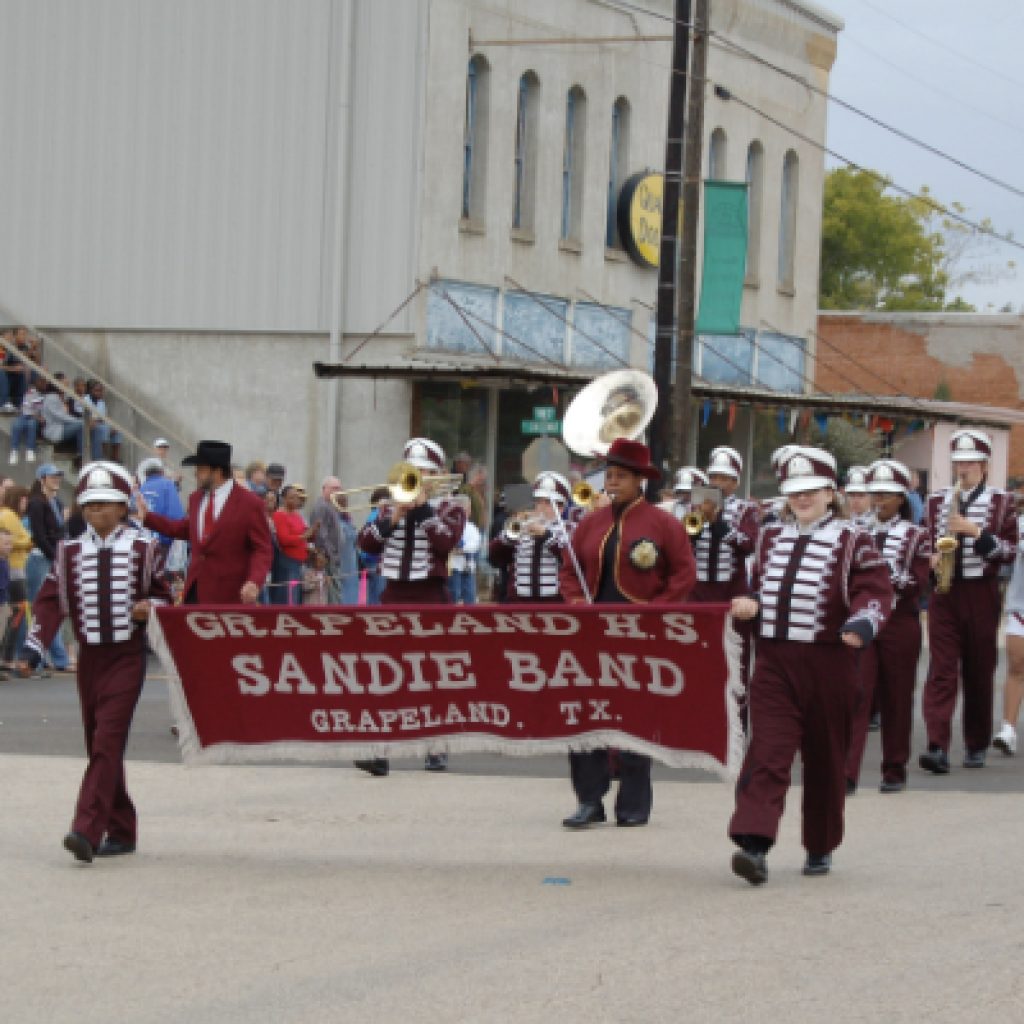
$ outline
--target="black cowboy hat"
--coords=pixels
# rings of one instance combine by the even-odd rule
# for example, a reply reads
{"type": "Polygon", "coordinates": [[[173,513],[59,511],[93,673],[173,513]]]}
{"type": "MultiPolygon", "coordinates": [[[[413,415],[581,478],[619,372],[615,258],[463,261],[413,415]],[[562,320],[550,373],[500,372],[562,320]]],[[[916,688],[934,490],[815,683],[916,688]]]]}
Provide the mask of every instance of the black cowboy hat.
{"type": "Polygon", "coordinates": [[[213,468],[219,468],[230,471],[231,465],[232,448],[230,444],[214,440],[203,440],[198,443],[196,454],[187,456],[182,462],[182,466],[207,466],[213,468]]]}

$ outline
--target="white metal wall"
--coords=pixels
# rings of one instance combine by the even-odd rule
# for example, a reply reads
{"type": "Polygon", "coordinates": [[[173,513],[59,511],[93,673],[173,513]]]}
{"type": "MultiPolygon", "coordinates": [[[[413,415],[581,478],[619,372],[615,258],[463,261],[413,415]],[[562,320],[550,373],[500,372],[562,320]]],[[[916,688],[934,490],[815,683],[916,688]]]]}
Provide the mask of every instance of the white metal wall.
{"type": "Polygon", "coordinates": [[[311,330],[319,325],[331,0],[0,0],[0,297],[32,321],[49,325],[216,330],[311,330]]]}

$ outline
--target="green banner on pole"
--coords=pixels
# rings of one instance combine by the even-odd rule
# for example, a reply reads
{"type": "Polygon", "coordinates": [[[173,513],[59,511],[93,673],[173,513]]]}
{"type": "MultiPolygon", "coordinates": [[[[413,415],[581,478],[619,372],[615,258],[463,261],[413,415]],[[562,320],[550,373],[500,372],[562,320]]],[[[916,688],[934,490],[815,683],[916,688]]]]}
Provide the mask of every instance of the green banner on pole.
{"type": "Polygon", "coordinates": [[[695,328],[698,333],[723,335],[738,334],[744,280],[748,230],[747,183],[704,181],[704,252],[699,312],[695,328]]]}

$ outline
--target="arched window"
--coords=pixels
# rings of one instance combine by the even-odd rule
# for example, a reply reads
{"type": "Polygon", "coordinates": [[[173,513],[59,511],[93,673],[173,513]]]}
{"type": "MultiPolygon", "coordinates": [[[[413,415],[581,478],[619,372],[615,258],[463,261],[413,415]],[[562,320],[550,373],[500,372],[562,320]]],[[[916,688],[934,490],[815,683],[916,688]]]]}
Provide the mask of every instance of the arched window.
{"type": "Polygon", "coordinates": [[[778,284],[779,288],[789,291],[793,290],[795,283],[795,239],[797,219],[798,195],[798,157],[795,151],[789,150],[784,157],[782,179],[779,237],[779,253],[778,284]]]}
{"type": "Polygon", "coordinates": [[[708,175],[709,180],[724,180],[726,176],[727,138],[725,131],[720,127],[713,131],[710,138],[708,175]]]}
{"type": "Polygon", "coordinates": [[[764,152],[762,144],[755,140],[748,146],[746,165],[746,180],[748,188],[748,238],[746,260],[746,279],[748,283],[755,285],[759,283],[763,186],[764,170],[764,152]]]}
{"type": "Polygon", "coordinates": [[[562,240],[580,242],[582,238],[582,213],[585,164],[587,100],[582,87],[573,86],[567,94],[562,183],[562,211],[560,236],[562,240]]]}
{"type": "Polygon", "coordinates": [[[518,96],[515,147],[513,229],[532,234],[534,227],[537,157],[537,132],[540,81],[534,72],[528,71],[520,77],[518,96]]]}
{"type": "Polygon", "coordinates": [[[484,220],[489,108],[489,91],[490,69],[484,57],[477,55],[470,60],[467,73],[464,136],[464,169],[461,214],[462,218],[480,221],[484,220]]]}
{"type": "Polygon", "coordinates": [[[613,105],[611,125],[611,140],[607,204],[606,233],[606,245],[610,248],[621,248],[617,220],[617,211],[618,197],[628,172],[629,159],[630,106],[626,97],[619,97],[613,105]]]}

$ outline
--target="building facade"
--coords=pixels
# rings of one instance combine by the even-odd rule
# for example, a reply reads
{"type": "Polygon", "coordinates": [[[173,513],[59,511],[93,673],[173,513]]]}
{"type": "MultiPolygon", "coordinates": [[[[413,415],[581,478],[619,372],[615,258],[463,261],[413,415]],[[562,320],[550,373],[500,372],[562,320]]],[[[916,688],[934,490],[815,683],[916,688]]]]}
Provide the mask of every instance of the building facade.
{"type": "MultiPolygon", "coordinates": [[[[257,457],[281,461],[307,485],[332,470],[350,485],[381,480],[409,433],[423,432],[486,463],[499,485],[517,479],[537,409],[561,417],[569,390],[477,384],[475,366],[562,367],[587,377],[621,365],[651,366],[657,272],[630,259],[614,213],[624,184],[663,163],[670,79],[672,0],[521,0],[488,4],[471,0],[179,0],[174,5],[126,0],[8,0],[0,53],[0,118],[10,158],[1,168],[0,212],[12,243],[0,250],[0,303],[16,318],[52,334],[119,388],[130,406],[153,410],[185,437],[229,437],[241,462],[257,457]],[[377,378],[315,379],[314,361],[382,368],[377,378]],[[459,382],[416,377],[419,368],[459,368],[459,382]]],[[[814,343],[825,124],[825,90],[841,22],[807,0],[715,0],[705,93],[706,176],[749,183],[750,238],[739,336],[699,338],[695,365],[703,380],[806,391],[814,343]]],[[[716,408],[701,419],[700,454],[723,439],[753,451],[757,414],[751,406],[731,415],[716,408]]]]}

